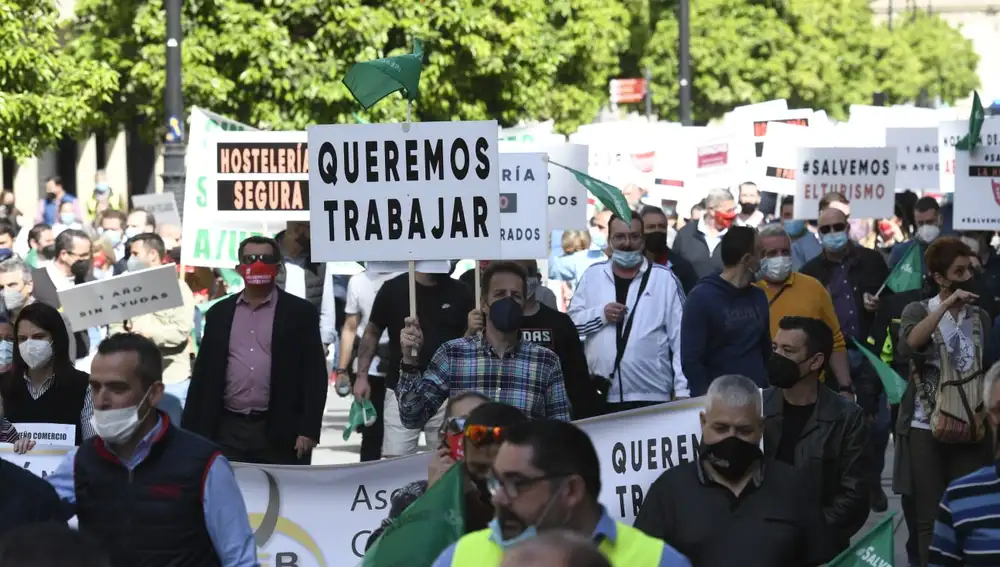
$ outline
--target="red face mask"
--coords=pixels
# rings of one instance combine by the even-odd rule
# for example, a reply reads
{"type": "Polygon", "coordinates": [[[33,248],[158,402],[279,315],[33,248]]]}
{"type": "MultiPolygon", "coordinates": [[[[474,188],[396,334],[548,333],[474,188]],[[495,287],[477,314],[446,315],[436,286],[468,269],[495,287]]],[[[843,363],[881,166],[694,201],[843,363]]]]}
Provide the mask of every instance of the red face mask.
{"type": "Polygon", "coordinates": [[[720,211],[715,211],[714,216],[716,227],[720,230],[728,229],[732,224],[737,215],[734,209],[734,211],[727,213],[720,211]]]}
{"type": "Polygon", "coordinates": [[[267,264],[257,261],[251,264],[241,264],[239,267],[239,272],[247,286],[265,286],[273,284],[277,275],[279,268],[279,264],[267,264]]]}

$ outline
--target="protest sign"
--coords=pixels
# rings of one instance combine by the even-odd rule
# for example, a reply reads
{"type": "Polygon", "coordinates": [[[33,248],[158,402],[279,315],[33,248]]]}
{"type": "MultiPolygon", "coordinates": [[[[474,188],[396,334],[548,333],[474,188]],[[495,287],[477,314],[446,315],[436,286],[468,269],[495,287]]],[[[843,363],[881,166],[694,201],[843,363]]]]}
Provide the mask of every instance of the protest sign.
{"type": "Polygon", "coordinates": [[[76,426],[72,424],[44,423],[14,423],[13,425],[22,439],[31,439],[40,445],[74,446],[76,441],[76,426]]]}
{"type": "Polygon", "coordinates": [[[286,223],[270,223],[266,226],[257,221],[226,221],[216,218],[215,197],[210,207],[208,176],[211,170],[208,146],[208,137],[211,133],[221,131],[255,131],[252,127],[194,107],[191,112],[187,154],[185,160],[186,171],[184,207],[182,265],[212,268],[233,268],[239,263],[238,246],[241,241],[252,235],[272,235],[284,229],[286,223]]]}
{"type": "Polygon", "coordinates": [[[763,157],[764,139],[768,131],[769,123],[782,123],[795,126],[806,127],[810,126],[810,120],[814,112],[810,109],[805,109],[778,111],[773,111],[766,107],[761,111],[745,111],[738,116],[742,118],[748,118],[752,120],[752,129],[754,145],[754,157],[763,157]]]}
{"type": "Polygon", "coordinates": [[[217,218],[238,221],[249,219],[264,223],[309,220],[309,200],[308,185],[309,157],[305,132],[221,132],[208,136],[209,156],[211,163],[209,186],[209,206],[216,205],[217,218]]]}
{"type": "Polygon", "coordinates": [[[956,150],[955,146],[969,131],[969,120],[959,120],[957,121],[943,121],[939,123],[937,130],[939,174],[939,182],[938,191],[942,193],[950,193],[955,191],[957,166],[956,161],[956,150]]]}
{"type": "Polygon", "coordinates": [[[178,307],[183,305],[175,264],[169,264],[125,274],[102,280],[87,282],[58,292],[63,311],[73,329],[85,329],[122,321],[136,316],[178,307]]]}
{"type": "Polygon", "coordinates": [[[956,151],[953,225],[955,230],[983,230],[994,231],[1000,223],[1000,118],[990,118],[984,120],[980,132],[977,145],[972,151],[960,150],[956,151]]]}
{"type": "Polygon", "coordinates": [[[895,148],[800,148],[798,155],[799,169],[796,173],[796,192],[794,202],[794,218],[799,219],[817,219],[819,202],[826,193],[836,192],[843,194],[850,202],[852,218],[885,218],[894,216],[896,153],[895,148]]]}
{"type": "Polygon", "coordinates": [[[908,128],[887,128],[885,135],[885,146],[897,149],[896,189],[917,191],[925,189],[938,189],[940,176],[939,149],[937,138],[937,128],[933,127],[908,128]]]}
{"type": "Polygon", "coordinates": [[[808,128],[779,122],[774,122],[769,125],[764,139],[767,143],[759,160],[754,160],[760,182],[758,186],[760,190],[783,194],[794,194],[796,189],[796,171],[798,167],[798,149],[810,145],[812,131],[808,128]]]}
{"type": "Polygon", "coordinates": [[[181,227],[181,221],[175,197],[172,192],[163,192],[165,193],[143,194],[132,195],[131,197],[133,208],[140,208],[145,210],[154,216],[157,226],[170,225],[181,227]]]}
{"type": "MultiPolygon", "coordinates": [[[[571,173],[558,167],[549,167],[547,191],[548,197],[548,212],[547,225],[549,230],[586,230],[587,226],[586,204],[587,200],[587,191],[571,173]]],[[[543,142],[536,138],[534,141],[515,142],[506,140],[499,141],[501,154],[523,152],[545,152],[549,160],[586,173],[589,167],[589,151],[586,145],[557,142],[543,142]]]]}
{"type": "Polygon", "coordinates": [[[549,252],[547,223],[548,211],[548,165],[546,155],[541,153],[502,153],[500,157],[501,174],[499,203],[501,238],[501,252],[497,259],[512,260],[546,258],[549,252]]]}
{"type": "Polygon", "coordinates": [[[0,443],[0,458],[28,471],[40,477],[45,478],[54,472],[72,447],[38,447],[25,454],[16,454],[12,444],[0,443]]]}
{"type": "Polygon", "coordinates": [[[500,253],[499,187],[500,170],[497,146],[497,125],[496,121],[415,123],[411,125],[392,124],[311,126],[307,131],[313,163],[309,169],[309,190],[312,260],[317,261],[394,261],[423,259],[496,258],[500,253]]]}

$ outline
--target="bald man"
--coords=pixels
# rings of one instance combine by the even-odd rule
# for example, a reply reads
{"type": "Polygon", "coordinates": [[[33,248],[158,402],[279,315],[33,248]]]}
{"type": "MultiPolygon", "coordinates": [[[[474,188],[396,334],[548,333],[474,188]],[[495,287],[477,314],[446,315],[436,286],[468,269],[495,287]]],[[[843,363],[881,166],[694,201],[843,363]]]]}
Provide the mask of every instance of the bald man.
{"type": "Polygon", "coordinates": [[[505,554],[500,567],[611,567],[611,563],[588,538],[567,530],[557,530],[546,532],[514,547],[505,554]]]}
{"type": "Polygon", "coordinates": [[[166,249],[171,257],[176,263],[180,262],[179,252],[182,236],[182,230],[179,226],[171,224],[162,224],[157,229],[157,234],[163,239],[166,249]],[[174,257],[174,253],[177,253],[177,257],[174,257]]]}

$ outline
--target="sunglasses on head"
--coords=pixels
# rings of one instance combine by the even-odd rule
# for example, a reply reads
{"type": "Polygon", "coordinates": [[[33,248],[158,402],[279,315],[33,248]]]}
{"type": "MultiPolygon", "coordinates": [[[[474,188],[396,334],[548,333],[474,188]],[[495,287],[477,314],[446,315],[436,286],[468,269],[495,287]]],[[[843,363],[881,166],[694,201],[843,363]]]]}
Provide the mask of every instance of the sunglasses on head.
{"type": "Polygon", "coordinates": [[[259,262],[266,264],[278,264],[278,257],[273,254],[245,254],[241,259],[241,264],[247,265],[259,262]]]}
{"type": "Polygon", "coordinates": [[[504,438],[504,427],[485,425],[466,425],[464,432],[466,437],[477,445],[482,445],[502,442],[504,438]]]}
{"type": "Polygon", "coordinates": [[[836,224],[819,226],[817,231],[822,234],[828,234],[832,232],[844,232],[847,228],[847,223],[834,223],[836,224]]]}
{"type": "Polygon", "coordinates": [[[444,425],[443,430],[445,434],[456,435],[464,433],[465,425],[465,418],[459,417],[452,417],[447,420],[444,425]]]}

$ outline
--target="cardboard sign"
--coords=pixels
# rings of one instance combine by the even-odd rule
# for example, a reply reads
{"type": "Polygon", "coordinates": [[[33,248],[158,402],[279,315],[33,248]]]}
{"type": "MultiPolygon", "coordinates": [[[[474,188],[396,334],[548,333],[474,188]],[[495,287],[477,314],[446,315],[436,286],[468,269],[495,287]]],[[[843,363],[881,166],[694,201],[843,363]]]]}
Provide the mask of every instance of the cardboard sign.
{"type": "Polygon", "coordinates": [[[547,223],[548,197],[547,193],[548,179],[548,165],[546,155],[541,153],[502,153],[500,157],[501,174],[500,191],[500,221],[502,244],[499,259],[512,260],[546,258],[549,252],[547,223]]]}
{"type": "Polygon", "coordinates": [[[122,321],[141,315],[178,307],[183,305],[175,264],[169,264],[125,274],[102,280],[85,283],[57,292],[64,311],[73,329],[85,329],[122,321]]]}
{"type": "Polygon", "coordinates": [[[979,144],[973,152],[957,150],[956,157],[953,224],[955,230],[983,230],[994,231],[1000,223],[1000,118],[988,117],[984,122],[980,131],[979,144]]]}
{"type": "MultiPolygon", "coordinates": [[[[768,127],[769,123],[781,123],[795,126],[806,127],[810,126],[810,120],[814,112],[810,109],[801,109],[797,110],[789,110],[778,112],[772,112],[762,113],[752,118],[752,132],[754,139],[754,157],[763,157],[764,139],[768,131],[768,127]]],[[[741,116],[752,117],[748,114],[741,114],[741,116]]]]}
{"type": "Polygon", "coordinates": [[[24,454],[17,454],[12,444],[0,443],[0,458],[43,478],[55,472],[64,459],[71,447],[54,447],[36,448],[24,454]]]}
{"type": "Polygon", "coordinates": [[[796,190],[796,171],[800,163],[798,153],[799,148],[809,146],[811,130],[803,127],[777,122],[769,124],[765,138],[767,142],[763,156],[755,162],[758,173],[759,182],[758,186],[760,190],[783,194],[794,194],[796,190]]]}
{"type": "MultiPolygon", "coordinates": [[[[549,166],[547,189],[548,198],[547,211],[547,225],[550,230],[587,230],[587,215],[586,211],[587,191],[569,171],[557,166],[549,166]]],[[[546,143],[537,139],[532,142],[520,142],[500,141],[501,154],[524,152],[545,152],[549,160],[585,173],[589,171],[590,156],[588,146],[577,144],[550,142],[546,143]]]]}
{"type": "Polygon", "coordinates": [[[312,260],[317,261],[382,261],[498,258],[500,251],[499,189],[500,173],[496,121],[412,123],[405,131],[403,124],[337,125],[310,126],[308,133],[310,151],[309,188],[312,260]]]}
{"type": "Polygon", "coordinates": [[[885,147],[895,147],[897,152],[896,189],[918,191],[928,189],[938,189],[940,176],[939,149],[937,138],[937,128],[931,127],[921,128],[886,128],[885,147]]]}
{"type": "Polygon", "coordinates": [[[210,184],[210,203],[214,197],[218,218],[226,220],[269,222],[305,221],[309,219],[309,157],[305,132],[228,132],[214,135],[209,140],[212,164],[210,184]]]}
{"type": "Polygon", "coordinates": [[[156,220],[157,226],[170,225],[181,227],[181,220],[179,215],[175,196],[171,191],[157,194],[144,194],[132,195],[131,199],[134,208],[141,208],[152,214],[156,220]]]}
{"type": "Polygon", "coordinates": [[[796,172],[796,192],[794,202],[794,219],[817,219],[819,202],[826,193],[835,192],[843,194],[850,202],[852,218],[881,218],[892,217],[894,213],[896,158],[895,148],[799,148],[798,153],[799,168],[796,172]]]}
{"type": "Polygon", "coordinates": [[[955,191],[957,166],[956,161],[956,152],[955,145],[969,132],[969,120],[960,120],[958,121],[943,121],[939,123],[937,130],[939,173],[939,180],[938,193],[950,193],[955,191]]]}
{"type": "Polygon", "coordinates": [[[22,439],[32,439],[39,445],[75,446],[76,434],[76,426],[72,424],[44,423],[14,423],[13,425],[22,439]]]}

